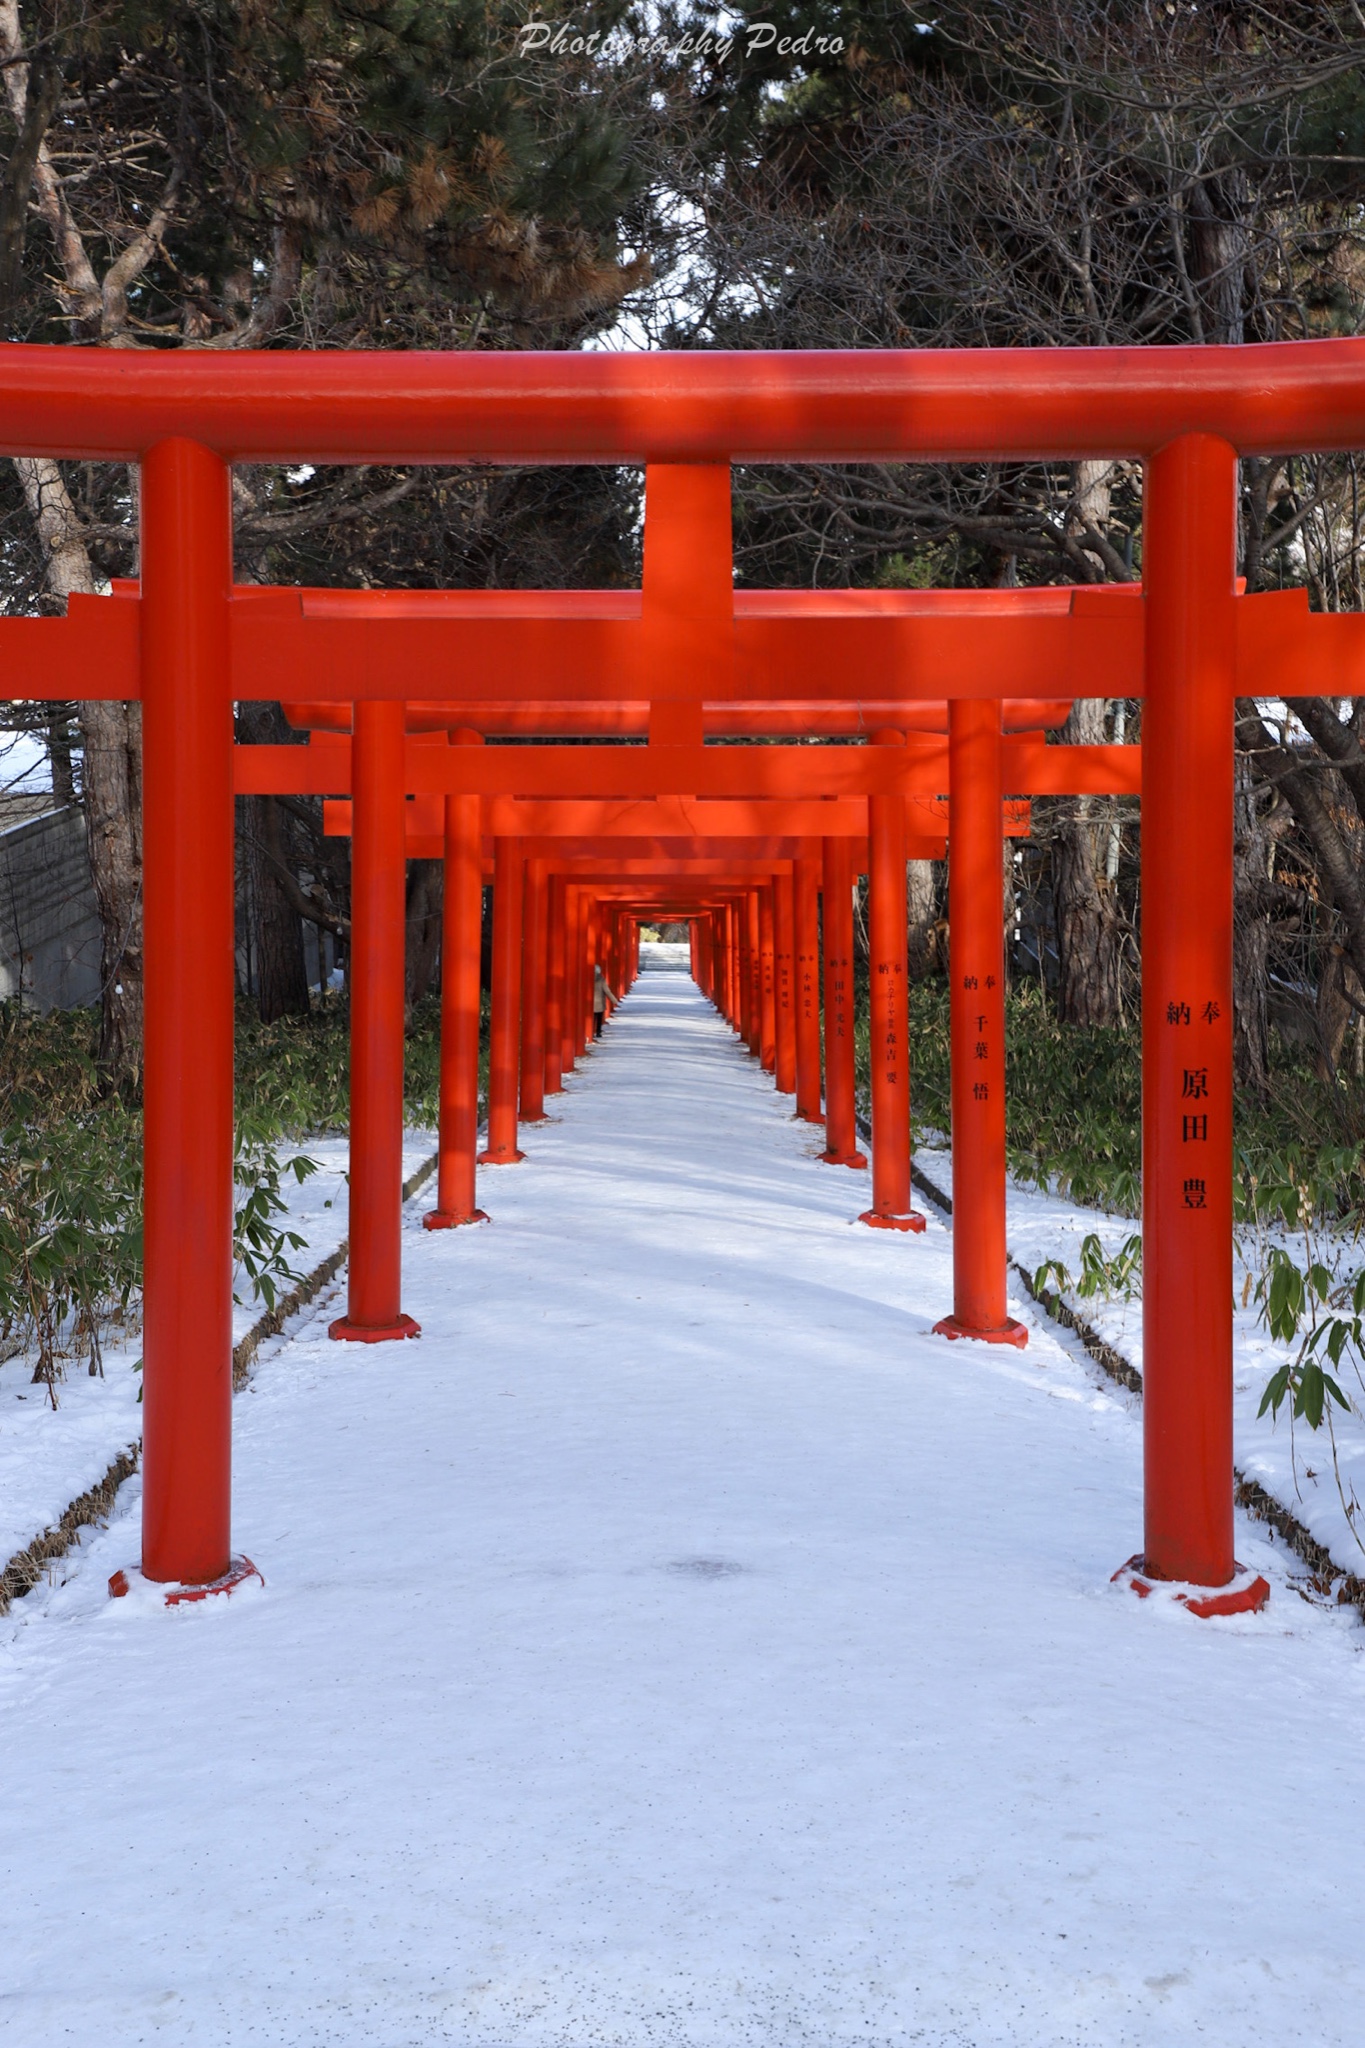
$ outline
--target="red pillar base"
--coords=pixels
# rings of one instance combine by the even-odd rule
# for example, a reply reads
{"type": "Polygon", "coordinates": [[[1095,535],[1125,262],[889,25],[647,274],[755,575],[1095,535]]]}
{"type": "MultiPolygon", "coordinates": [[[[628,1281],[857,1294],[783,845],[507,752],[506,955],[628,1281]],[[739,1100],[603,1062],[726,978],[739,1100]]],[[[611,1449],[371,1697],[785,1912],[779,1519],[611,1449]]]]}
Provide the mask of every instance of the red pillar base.
{"type": "Polygon", "coordinates": [[[543,1111],[535,1114],[519,1115],[518,1121],[522,1124],[537,1124],[549,1121],[547,1114],[543,1111]]]}
{"type": "Polygon", "coordinates": [[[420,1325],[408,1315],[402,1313],[392,1324],[366,1325],[352,1323],[347,1317],[339,1319],[329,1324],[328,1335],[332,1340],[366,1343],[375,1343],[417,1337],[421,1334],[420,1325]]]}
{"type": "Polygon", "coordinates": [[[1185,1607],[1192,1615],[1204,1618],[1259,1612],[1266,1606],[1270,1593],[1268,1581],[1236,1563],[1233,1578],[1225,1588],[1202,1588],[1159,1579],[1147,1573],[1142,1555],[1135,1555],[1112,1576],[1111,1583],[1125,1583],[1141,1600],[1154,1596],[1185,1607]]]}
{"type": "Polygon", "coordinates": [[[811,1115],[798,1109],[794,1114],[795,1120],[803,1121],[809,1124],[824,1128],[824,1117],[811,1115]]]}
{"type": "Polygon", "coordinates": [[[121,1569],[112,1574],[108,1583],[110,1598],[125,1598],[135,1589],[148,1589],[161,1596],[165,1606],[196,1603],[218,1593],[229,1595],[237,1588],[253,1579],[264,1586],[263,1575],[249,1558],[240,1555],[233,1558],[227,1572],[217,1579],[203,1584],[174,1583],[169,1585],[150,1580],[136,1567],[121,1569]]]}
{"type": "Polygon", "coordinates": [[[487,1212],[478,1209],[466,1215],[453,1215],[436,1210],[425,1215],[423,1219],[423,1227],[430,1231],[449,1229],[489,1221],[487,1212]]]}
{"type": "Polygon", "coordinates": [[[486,1151],[477,1155],[477,1164],[487,1166],[498,1166],[519,1163],[525,1159],[525,1153],[519,1150],[508,1153],[494,1153],[486,1151]]]}
{"type": "Polygon", "coordinates": [[[916,1233],[922,1233],[926,1228],[926,1219],[921,1213],[912,1211],[904,1215],[884,1215],[870,1210],[860,1214],[857,1220],[870,1227],[916,1233]]]}
{"type": "Polygon", "coordinates": [[[956,1316],[951,1315],[942,1319],[934,1325],[934,1333],[942,1335],[951,1340],[966,1339],[997,1344],[1007,1344],[1020,1349],[1026,1348],[1028,1340],[1028,1328],[1015,1320],[1007,1318],[1003,1325],[988,1329],[972,1327],[960,1322],[956,1316]]]}
{"type": "Polygon", "coordinates": [[[865,1169],[868,1164],[866,1156],[859,1152],[841,1155],[828,1150],[819,1155],[819,1162],[856,1169],[865,1169]]]}

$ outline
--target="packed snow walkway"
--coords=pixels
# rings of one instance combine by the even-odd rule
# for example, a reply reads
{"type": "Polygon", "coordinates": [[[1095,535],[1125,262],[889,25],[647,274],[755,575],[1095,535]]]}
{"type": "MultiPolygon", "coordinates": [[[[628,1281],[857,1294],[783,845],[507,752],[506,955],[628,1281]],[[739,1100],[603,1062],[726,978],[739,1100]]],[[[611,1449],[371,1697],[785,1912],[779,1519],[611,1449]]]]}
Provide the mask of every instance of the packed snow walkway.
{"type": "Polygon", "coordinates": [[[1265,1616],[1204,1623],[1108,1584],[1140,1535],[1140,1417],[1037,1324],[1023,1356],[933,1338],[949,1299],[949,1237],[936,1223],[918,1240],[851,1225],[867,1194],[860,1176],[818,1165],[819,1133],[799,1124],[682,974],[647,972],[516,1168],[485,1176],[491,1227],[429,1236],[409,1217],[405,1299],[423,1339],[376,1349],[328,1344],[326,1303],[263,1357],[237,1408],[236,1531],[268,1583],[193,1609],[106,1599],[107,1574],[136,1555],[135,1484],[66,1586],[0,1626],[0,1718],[7,1762],[0,1808],[0,2042],[400,2048],[431,2042],[474,2048],[838,2048],[1358,2041],[1364,1980],[1358,1932],[1365,1903],[1365,1639],[1356,1620],[1302,1603],[1263,1536],[1243,1523],[1240,1554],[1273,1578],[1265,1616]]]}

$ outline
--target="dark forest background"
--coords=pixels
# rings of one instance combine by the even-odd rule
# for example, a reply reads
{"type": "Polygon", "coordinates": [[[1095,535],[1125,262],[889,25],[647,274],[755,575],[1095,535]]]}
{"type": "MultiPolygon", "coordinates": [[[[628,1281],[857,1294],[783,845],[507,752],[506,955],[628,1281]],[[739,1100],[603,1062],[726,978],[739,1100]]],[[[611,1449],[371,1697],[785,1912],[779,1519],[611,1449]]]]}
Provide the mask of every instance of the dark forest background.
{"type": "MultiPolygon", "coordinates": [[[[839,348],[1248,342],[1360,332],[1365,291],[1365,21],[1355,4],[1062,0],[866,5],[549,9],[558,47],[524,50],[527,9],[469,0],[0,0],[0,303],[8,338],[117,348],[839,348]]],[[[1236,971],[1238,1060],[1244,1091],[1266,1098],[1285,1062],[1305,1064],[1348,1105],[1365,1070],[1365,773],[1360,706],[1313,696],[1311,675],[1285,675],[1280,701],[1238,706],[1236,971]]],[[[1141,575],[1140,477],[1130,464],[745,470],[735,473],[737,570],[750,585],[985,585],[1125,580],[1141,575]]],[[[434,586],[617,584],[636,579],[641,478],[632,471],[241,470],[235,480],[242,579],[434,586]]],[[[1136,1020],[1141,915],[1136,802],[1091,798],[1036,803],[1034,838],[1008,859],[1012,973],[1037,987],[1050,1028],[1126,1033],[1136,1020]]],[[[100,1056],[107,1086],[136,1095],[140,1063],[140,854],[138,709],[96,701],[0,708],[0,724],[43,741],[57,791],[84,808],[104,935],[100,1056]]],[[[239,816],[243,992],[267,1021],[307,1011],[318,952],[344,960],[348,923],[347,855],[309,800],[253,798],[239,816]]],[[[0,463],[0,603],[30,613],[136,571],[134,479],[115,467],[26,460],[0,463]]],[[[1306,458],[1292,449],[1242,466],[1241,565],[1250,589],[1306,583],[1315,608],[1361,608],[1362,505],[1357,455],[1306,458]]],[[[929,984],[945,967],[944,875],[915,863],[906,895],[914,973],[929,984]]],[[[414,862],[409,881],[409,996],[418,1003],[438,970],[439,868],[414,862]]],[[[1101,697],[1077,705],[1064,738],[1139,737],[1140,705],[1101,697]]],[[[285,737],[277,707],[243,708],[242,737],[285,737]]]]}

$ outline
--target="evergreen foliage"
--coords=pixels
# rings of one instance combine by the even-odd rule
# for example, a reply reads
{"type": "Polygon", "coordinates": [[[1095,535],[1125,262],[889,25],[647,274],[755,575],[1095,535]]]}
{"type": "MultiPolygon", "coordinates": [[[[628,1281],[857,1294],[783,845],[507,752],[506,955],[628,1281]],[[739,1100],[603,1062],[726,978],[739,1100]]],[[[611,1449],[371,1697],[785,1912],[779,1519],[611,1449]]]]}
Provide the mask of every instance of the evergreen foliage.
{"type": "MultiPolygon", "coordinates": [[[[110,338],[110,326],[147,345],[444,346],[569,339],[643,274],[620,245],[621,220],[642,189],[629,133],[580,68],[559,65],[530,91],[518,60],[520,9],[476,0],[102,0],[79,6],[50,1],[24,7],[25,51],[58,73],[61,87],[47,145],[104,293],[84,304],[69,282],[51,292],[52,259],[41,235],[29,235],[24,331],[32,338],[110,338]],[[156,220],[155,247],[116,305],[107,279],[141,227],[156,220]]],[[[621,10],[590,0],[589,12],[607,28],[621,10]]]]}

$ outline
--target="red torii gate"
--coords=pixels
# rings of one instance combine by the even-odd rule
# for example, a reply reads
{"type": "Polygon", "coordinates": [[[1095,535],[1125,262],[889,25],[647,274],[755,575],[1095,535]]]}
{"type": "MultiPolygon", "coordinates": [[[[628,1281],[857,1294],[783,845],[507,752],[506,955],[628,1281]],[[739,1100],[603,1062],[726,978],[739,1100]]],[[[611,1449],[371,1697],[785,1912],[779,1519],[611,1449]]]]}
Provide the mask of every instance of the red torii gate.
{"type": "MultiPolygon", "coordinates": [[[[922,831],[946,815],[930,794],[950,781],[961,788],[960,828],[955,831],[953,1062],[963,1143],[955,1149],[955,1312],[938,1326],[944,1335],[1023,1344],[1027,1333],[1006,1312],[1003,951],[999,852],[1001,780],[1050,792],[1136,791],[1139,750],[1134,747],[1046,748],[1036,731],[1004,742],[1004,720],[1063,719],[1068,703],[954,704],[952,738],[914,737],[914,759],[889,764],[914,796],[869,796],[877,856],[863,864],[873,876],[871,969],[882,1012],[871,1040],[874,1129],[874,1198],[860,1220],[880,1227],[923,1228],[910,1203],[909,1096],[903,879],[905,857],[930,857],[943,849],[905,844],[905,822],[922,831]],[[973,804],[974,782],[993,792],[973,804]],[[965,732],[978,735],[963,754],[965,732]]],[[[864,837],[861,804],[842,803],[853,814],[840,826],[838,799],[799,808],[798,801],[674,803],[666,822],[681,835],[668,853],[681,853],[685,838],[754,827],[816,832],[826,849],[827,1160],[862,1167],[854,1115],[852,995],[851,848],[835,840],[864,837]]],[[[495,968],[487,1164],[513,1163],[521,1157],[517,1139],[515,1032],[521,956],[521,863],[511,853],[533,828],[525,799],[484,799],[499,815],[486,821],[500,855],[495,895],[495,968]]],[[[350,775],[350,744],[336,733],[348,716],[331,706],[289,704],[287,710],[297,725],[322,725],[305,767],[297,747],[237,751],[237,788],[321,786],[340,787],[350,775]]],[[[337,1335],[366,1335],[372,1340],[412,1332],[399,1310],[397,1188],[401,1105],[394,1095],[383,1181],[391,1283],[376,1293],[353,1261],[352,1298],[372,1310],[365,1321],[352,1314],[334,1327],[337,1335]]],[[[767,1025],[775,958],[792,955],[795,931],[775,946],[775,928],[796,925],[795,907],[778,879],[752,910],[760,925],[740,935],[761,984],[759,1009],[767,1025]]],[[[579,781],[595,779],[602,788],[677,777],[653,744],[624,761],[620,749],[554,751],[580,761],[579,781]]],[[[438,769],[425,749],[446,730],[468,742],[481,736],[457,725],[462,704],[407,707],[406,724],[423,730],[423,741],[407,740],[406,783],[430,781],[438,769]]],[[[623,829],[665,831],[658,812],[670,799],[655,797],[630,808],[625,827],[606,819],[604,803],[555,799],[545,809],[589,837],[623,829]]],[[[736,775],[735,749],[689,761],[690,784],[753,778],[764,768],[790,775],[792,758],[774,763],[770,750],[745,750],[736,775]]],[[[805,752],[800,762],[807,783],[837,771],[843,780],[880,774],[881,764],[805,752]]],[[[498,776],[533,782],[543,776],[545,750],[518,748],[498,765],[498,776]]],[[[1039,613],[1036,592],[992,592],[991,613],[1027,620],[1039,613]]],[[[472,1155],[457,1177],[464,1192],[452,1209],[441,1199],[436,1217],[475,1218],[472,1155]]],[[[923,725],[949,727],[948,704],[885,706],[923,725]]],[[[468,1080],[449,1091],[466,1153],[473,1129],[468,1080]]],[[[435,820],[428,817],[426,841],[408,805],[409,851],[436,854],[435,820]]],[[[814,957],[814,891],[802,895],[802,945],[814,957]]],[[[464,755],[450,771],[464,785],[496,766],[464,755]]],[[[586,593],[536,593],[527,600],[540,615],[562,597],[576,610],[586,593]]],[[[777,1043],[755,1025],[750,1043],[766,1065],[776,1065],[777,1043]]],[[[915,617],[933,619],[939,597],[957,607],[957,592],[917,596],[915,617]]],[[[1070,617],[1074,591],[1047,591],[1052,617],[1070,617]]],[[[539,1044],[534,999],[522,1022],[523,1096],[528,1033],[539,1044]]],[[[353,1200],[369,1188],[370,1170],[362,1158],[352,1172],[353,1200]]],[[[469,610],[459,592],[444,613],[459,631],[469,610]]],[[[538,933],[545,902],[533,887],[528,917],[538,933]]],[[[755,704],[743,714],[751,731],[767,722],[764,707],[755,704]]],[[[535,707],[541,729],[554,731],[556,706],[535,707]]],[[[398,994],[391,967],[390,1030],[398,1028],[398,994]]],[[[970,638],[962,644],[963,678],[974,675],[970,638]]],[[[371,593],[348,599],[353,616],[362,616],[371,593]]],[[[819,1120],[818,1043],[813,1105],[805,1111],[819,1120]]],[[[443,594],[425,604],[428,618],[441,615],[443,594]]],[[[829,715],[831,706],[811,704],[812,724],[829,715]]],[[[902,730],[876,735],[888,743],[907,744],[902,730]]],[[[396,1090],[400,1064],[396,1051],[390,1061],[396,1090]]],[[[500,723],[496,710],[484,710],[485,723],[500,723]]],[[[471,809],[464,830],[476,830],[471,809]]]]}
{"type": "MultiPolygon", "coordinates": [[[[554,879],[590,881],[603,867],[659,876],[706,876],[742,893],[765,881],[775,882],[798,858],[815,859],[833,835],[848,841],[862,867],[866,833],[861,803],[764,800],[754,804],[721,800],[694,807],[674,800],[526,800],[485,798],[482,843],[492,842],[495,882],[493,1028],[490,1062],[489,1148],[484,1163],[511,1163],[521,1156],[517,1148],[519,1048],[521,1121],[535,1121],[546,1084],[527,1075],[547,1042],[541,999],[533,988],[517,1016],[522,961],[543,949],[542,918],[547,884],[554,879]],[[529,893],[531,912],[523,918],[519,894],[522,874],[534,863],[544,872],[529,893]]],[[[451,1107],[441,1140],[442,1192],[430,1227],[480,1218],[473,1195],[473,1083],[477,998],[470,958],[477,962],[477,893],[462,913],[451,908],[459,898],[447,895],[449,959],[460,956],[470,991],[446,1013],[451,1029],[443,1034],[444,1099],[451,1107]]],[[[449,872],[459,875],[481,841],[476,799],[447,797],[443,831],[431,797],[404,805],[408,855],[445,858],[449,872]],[[463,821],[450,817],[455,802],[472,806],[463,821]]],[[[392,1247],[389,1286],[378,1291],[372,1336],[399,1335],[396,1226],[391,1216],[382,1236],[392,1247]]],[[[391,1172],[371,1191],[367,1161],[358,1158],[352,1170],[352,1199],[395,1210],[391,1172]]],[[[237,749],[237,787],[257,786],[260,748],[237,749]]],[[[395,965],[390,964],[386,1008],[391,1036],[401,1028],[401,988],[395,965]]],[[[353,806],[335,799],[325,805],[326,830],[343,833],[351,829],[353,806]]],[[[813,1058],[808,1047],[803,1069],[819,1121],[820,1080],[818,1023],[813,1058]]],[[[921,836],[910,845],[911,856],[941,857],[943,838],[921,836]]],[[[349,782],[349,754],[326,774],[333,788],[349,782]]],[[[846,1087],[852,1135],[852,1036],[846,1044],[846,1087]]],[[[401,1099],[387,1109],[395,1146],[401,1129],[401,1099]]],[[[926,812],[920,830],[942,831],[937,820],[926,812]]],[[[302,750],[288,747],[279,752],[298,761],[302,750]]],[[[564,944],[552,915],[552,942],[564,944]]]]}
{"type": "MultiPolygon", "coordinates": [[[[730,462],[1142,458],[1147,463],[1144,564],[1144,1126],[1146,1565],[1156,1575],[1221,1587],[1233,1576],[1231,1470],[1231,969],[1232,695],[1279,693],[1287,669],[1310,668],[1316,692],[1359,695],[1365,666],[1365,620],[1309,617],[1304,603],[1234,593],[1236,457],[1357,446],[1365,423],[1365,343],[1329,341],[1246,348],[644,357],[124,354],[8,346],[0,351],[0,443],[8,452],[141,463],[142,582],[132,626],[144,720],[147,1009],[144,1570],[154,1579],[212,1582],[227,1565],[230,1415],[232,697],[257,694],[242,673],[244,609],[231,590],[231,461],[649,461],[722,468],[730,462]],[[203,969],[192,992],[180,966],[191,950],[203,969]]],[[[40,661],[46,696],[86,696],[110,653],[111,614],[73,600],[66,621],[0,621],[12,672],[40,661]]],[[[698,737],[692,708],[659,697],[650,735],[690,752],[698,737]]],[[[357,635],[342,697],[403,696],[369,685],[357,635]]],[[[709,623],[683,604],[672,621],[680,640],[707,644],[709,623]]],[[[1134,694],[1110,668],[1102,694],[1134,694]]],[[[1094,691],[1094,676],[1062,683],[1069,695],[1094,691]]],[[[263,662],[261,696],[283,694],[263,662]]],[[[125,694],[115,661],[106,694],[125,694]]]]}

